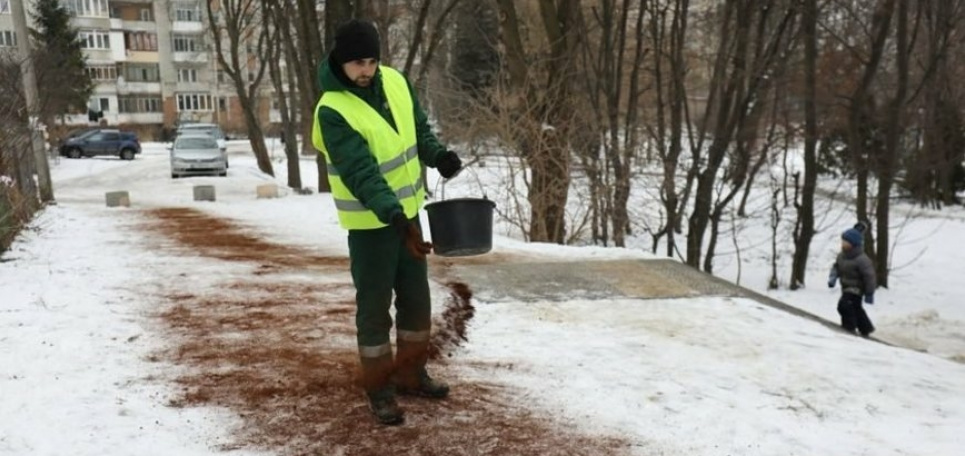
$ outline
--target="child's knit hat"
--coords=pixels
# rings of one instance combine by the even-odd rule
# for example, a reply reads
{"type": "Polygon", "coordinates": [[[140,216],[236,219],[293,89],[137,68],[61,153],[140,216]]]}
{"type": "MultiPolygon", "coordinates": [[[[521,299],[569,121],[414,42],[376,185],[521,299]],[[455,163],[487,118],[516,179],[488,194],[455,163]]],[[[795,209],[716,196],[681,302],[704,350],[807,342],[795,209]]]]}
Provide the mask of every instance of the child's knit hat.
{"type": "Polygon", "coordinates": [[[842,239],[846,241],[854,247],[861,247],[863,240],[863,236],[860,230],[853,228],[851,228],[843,232],[842,239]]]}

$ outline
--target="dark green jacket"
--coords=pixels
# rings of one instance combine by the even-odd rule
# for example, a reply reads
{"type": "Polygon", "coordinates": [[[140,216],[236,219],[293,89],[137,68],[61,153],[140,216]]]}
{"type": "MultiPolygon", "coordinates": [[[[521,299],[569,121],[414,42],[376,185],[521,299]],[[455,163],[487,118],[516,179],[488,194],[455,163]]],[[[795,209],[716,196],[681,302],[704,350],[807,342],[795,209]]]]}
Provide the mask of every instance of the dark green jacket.
{"type": "MultiPolygon", "coordinates": [[[[402,206],[378,169],[378,165],[365,140],[338,112],[328,107],[322,107],[318,112],[318,121],[322,130],[325,146],[332,162],[346,186],[359,201],[376,214],[380,221],[389,224],[396,212],[402,212],[402,206]]],[[[326,57],[319,67],[319,79],[323,91],[348,91],[362,99],[382,115],[391,126],[396,127],[381,85],[381,74],[377,73],[370,87],[361,88],[335,75],[337,70],[345,78],[340,68],[336,70],[326,57]]],[[[407,80],[412,98],[416,128],[418,154],[421,162],[435,168],[438,157],[447,150],[438,140],[429,127],[427,116],[420,106],[412,86],[407,80]]]]}

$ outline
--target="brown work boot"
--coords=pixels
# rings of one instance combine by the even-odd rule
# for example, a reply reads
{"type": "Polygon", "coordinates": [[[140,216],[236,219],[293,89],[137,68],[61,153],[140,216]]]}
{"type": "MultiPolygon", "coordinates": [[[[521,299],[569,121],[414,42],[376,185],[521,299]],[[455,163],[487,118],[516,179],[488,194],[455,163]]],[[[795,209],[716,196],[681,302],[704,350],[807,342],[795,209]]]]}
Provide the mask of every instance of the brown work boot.
{"type": "Polygon", "coordinates": [[[369,406],[379,423],[386,425],[394,425],[401,424],[404,420],[404,414],[395,401],[395,389],[390,379],[393,368],[393,359],[391,353],[375,357],[361,357],[362,373],[361,382],[369,401],[369,406]]]}
{"type": "Polygon", "coordinates": [[[447,397],[450,391],[450,387],[445,383],[434,379],[430,377],[425,369],[422,368],[417,371],[415,380],[411,378],[406,381],[401,381],[396,383],[399,395],[415,396],[436,399],[442,399],[447,397]]]}
{"type": "Polygon", "coordinates": [[[444,398],[448,396],[450,389],[447,384],[433,379],[427,374],[426,367],[428,359],[428,340],[415,341],[399,339],[397,343],[398,350],[396,360],[396,365],[392,380],[396,386],[398,394],[438,399],[444,398]]]}
{"type": "Polygon", "coordinates": [[[391,385],[380,390],[367,393],[370,408],[379,423],[385,425],[398,425],[404,423],[404,413],[395,400],[395,394],[391,385]]]}

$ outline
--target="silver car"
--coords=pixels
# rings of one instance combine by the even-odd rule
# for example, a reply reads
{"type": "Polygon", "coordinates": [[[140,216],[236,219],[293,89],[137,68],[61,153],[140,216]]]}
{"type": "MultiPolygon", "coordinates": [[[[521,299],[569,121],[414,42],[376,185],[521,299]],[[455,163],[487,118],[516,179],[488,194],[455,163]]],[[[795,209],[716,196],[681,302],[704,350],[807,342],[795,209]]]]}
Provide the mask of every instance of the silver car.
{"type": "Polygon", "coordinates": [[[227,156],[224,150],[219,147],[215,138],[205,134],[185,134],[177,137],[170,150],[171,170],[172,179],[190,175],[210,175],[227,176],[227,156]]]}
{"type": "Polygon", "coordinates": [[[209,135],[215,138],[218,144],[222,149],[226,149],[226,143],[227,137],[222,130],[217,124],[205,123],[189,123],[179,126],[176,132],[176,136],[186,135],[205,134],[209,135]]]}

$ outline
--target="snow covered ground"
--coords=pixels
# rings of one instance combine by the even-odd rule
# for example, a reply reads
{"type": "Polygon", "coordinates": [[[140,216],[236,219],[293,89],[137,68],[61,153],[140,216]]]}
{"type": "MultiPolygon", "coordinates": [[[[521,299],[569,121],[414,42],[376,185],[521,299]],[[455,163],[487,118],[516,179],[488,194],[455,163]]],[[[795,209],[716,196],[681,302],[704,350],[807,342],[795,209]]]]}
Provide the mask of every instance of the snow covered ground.
{"type": "MultiPolygon", "coordinates": [[[[746,299],[706,297],[670,300],[576,300],[564,302],[477,302],[469,340],[455,358],[461,378],[450,379],[453,385],[479,377],[506,385],[519,404],[592,434],[615,435],[630,442],[633,455],[723,455],[828,454],[839,455],[960,455],[965,447],[965,365],[948,359],[965,355],[965,290],[958,281],[965,254],[953,247],[965,233],[964,217],[950,213],[924,213],[901,224],[894,261],[897,266],[890,290],[880,290],[871,313],[884,340],[902,342],[926,353],[861,340],[746,299]]],[[[218,408],[168,408],[174,387],[166,382],[175,366],[150,361],[152,352],[165,343],[144,290],[156,286],[151,275],[177,275],[203,269],[203,261],[164,262],[144,246],[135,210],[105,208],[104,192],[130,190],[133,209],[184,206],[242,222],[272,241],[338,254],[347,250],[328,195],[290,195],[274,200],[255,200],[255,187],[273,179],[258,172],[243,143],[233,143],[229,177],[170,180],[164,145],[146,144],[144,153],[131,163],[107,158],[59,161],[52,166],[58,204],[42,213],[0,260],[0,455],[194,455],[219,453],[238,417],[218,408]],[[215,184],[218,202],[193,202],[191,189],[196,184],[215,184]]],[[[836,290],[824,288],[825,275],[848,216],[824,219],[809,271],[813,285],[799,292],[776,291],[771,296],[835,321],[836,290]]],[[[651,258],[645,239],[635,238],[630,249],[525,244],[513,238],[511,225],[500,223],[494,252],[521,252],[553,259],[651,258]]],[[[758,220],[736,232],[742,253],[741,284],[763,292],[769,272],[767,227],[758,220]]],[[[500,168],[489,165],[476,174],[452,182],[446,196],[473,195],[496,186],[488,178],[500,168]]],[[[718,264],[721,277],[737,279],[736,255],[724,251],[718,264]]],[[[316,181],[314,161],[304,160],[301,175],[307,186],[316,181]]],[[[277,181],[284,183],[284,167],[276,162],[277,181]]],[[[228,454],[256,454],[247,449],[228,454]]]]}

